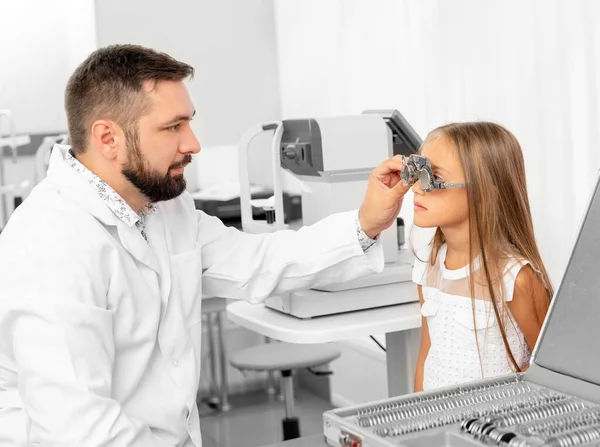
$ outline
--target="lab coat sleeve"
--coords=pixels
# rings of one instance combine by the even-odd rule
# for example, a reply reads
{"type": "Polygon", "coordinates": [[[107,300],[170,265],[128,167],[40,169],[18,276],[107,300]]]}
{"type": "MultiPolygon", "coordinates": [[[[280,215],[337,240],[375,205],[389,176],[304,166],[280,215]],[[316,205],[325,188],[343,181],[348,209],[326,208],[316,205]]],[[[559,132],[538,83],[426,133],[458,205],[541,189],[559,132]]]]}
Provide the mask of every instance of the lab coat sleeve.
{"type": "MultiPolygon", "coordinates": [[[[112,367],[115,360],[112,321],[113,312],[106,303],[106,296],[109,285],[109,273],[100,266],[108,260],[101,257],[94,258],[86,248],[86,241],[70,242],[84,245],[81,250],[67,250],[59,240],[64,237],[77,238],[73,233],[65,236],[56,235],[24,237],[18,244],[0,246],[13,254],[10,261],[0,261],[0,271],[9,272],[0,283],[0,354],[11,361],[19,375],[17,397],[29,420],[27,445],[59,446],[64,447],[101,446],[165,447],[170,446],[153,434],[149,427],[124,413],[119,402],[111,398],[112,367]],[[45,249],[35,249],[31,244],[46,244],[45,249]]],[[[50,232],[58,227],[51,225],[40,232],[50,232]]]]}
{"type": "Polygon", "coordinates": [[[297,231],[286,230],[265,234],[246,234],[235,229],[226,227],[215,218],[198,211],[199,227],[198,237],[202,247],[203,277],[203,295],[246,300],[257,304],[269,296],[301,289],[346,281],[381,271],[384,264],[381,242],[377,243],[365,252],[361,249],[356,232],[356,211],[332,215],[310,226],[304,227],[297,231]]]}

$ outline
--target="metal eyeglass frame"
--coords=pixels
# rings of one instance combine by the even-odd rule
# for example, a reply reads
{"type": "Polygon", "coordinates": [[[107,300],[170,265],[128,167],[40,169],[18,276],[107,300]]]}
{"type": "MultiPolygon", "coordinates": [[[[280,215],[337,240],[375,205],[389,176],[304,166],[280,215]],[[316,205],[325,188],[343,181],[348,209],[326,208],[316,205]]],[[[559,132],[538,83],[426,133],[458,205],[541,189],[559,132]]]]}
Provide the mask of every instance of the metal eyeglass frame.
{"type": "Polygon", "coordinates": [[[465,183],[456,183],[434,180],[434,176],[432,170],[430,161],[425,157],[416,154],[412,154],[407,158],[403,159],[404,168],[401,174],[401,179],[406,186],[411,186],[418,181],[424,192],[430,192],[434,190],[442,190],[456,187],[463,188],[467,187],[465,183]]]}

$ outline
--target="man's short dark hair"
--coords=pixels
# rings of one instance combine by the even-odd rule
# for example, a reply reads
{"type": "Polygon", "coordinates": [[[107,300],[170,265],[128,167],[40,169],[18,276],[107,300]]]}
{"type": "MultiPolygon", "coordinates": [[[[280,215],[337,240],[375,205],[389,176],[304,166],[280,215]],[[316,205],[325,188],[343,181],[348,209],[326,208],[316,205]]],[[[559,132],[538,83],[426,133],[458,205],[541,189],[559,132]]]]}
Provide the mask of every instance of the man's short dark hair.
{"type": "Polygon", "coordinates": [[[146,96],[143,88],[146,81],[156,82],[165,80],[170,81],[180,81],[193,76],[195,70],[190,65],[183,63],[164,53],[140,46],[128,45],[112,45],[94,51],[74,72],[68,82],[65,93],[65,108],[69,130],[70,142],[75,153],[85,152],[91,124],[98,119],[110,119],[127,131],[131,126],[135,126],[147,108],[146,96]]]}

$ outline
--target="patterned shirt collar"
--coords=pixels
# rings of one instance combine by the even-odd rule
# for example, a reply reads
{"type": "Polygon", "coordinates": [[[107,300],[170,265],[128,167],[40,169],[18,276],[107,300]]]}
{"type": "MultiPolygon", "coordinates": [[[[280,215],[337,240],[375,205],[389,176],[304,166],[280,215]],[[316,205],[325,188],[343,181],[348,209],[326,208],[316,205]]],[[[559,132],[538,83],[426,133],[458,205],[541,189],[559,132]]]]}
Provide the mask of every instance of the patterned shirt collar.
{"type": "Polygon", "coordinates": [[[111,187],[106,182],[96,175],[75,158],[70,149],[66,154],[65,159],[66,163],[89,182],[112,212],[128,226],[136,226],[147,241],[145,230],[146,217],[155,211],[155,205],[150,203],[139,213],[135,212],[123,198],[111,187]]]}

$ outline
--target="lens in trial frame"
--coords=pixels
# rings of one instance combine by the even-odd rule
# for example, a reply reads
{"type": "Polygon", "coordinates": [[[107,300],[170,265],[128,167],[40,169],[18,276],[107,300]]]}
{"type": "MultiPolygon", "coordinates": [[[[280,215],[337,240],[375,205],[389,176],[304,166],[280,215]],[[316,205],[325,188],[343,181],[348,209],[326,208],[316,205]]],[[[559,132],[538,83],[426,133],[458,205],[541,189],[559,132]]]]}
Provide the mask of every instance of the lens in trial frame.
{"type": "Polygon", "coordinates": [[[420,185],[423,190],[423,191],[428,192],[432,190],[432,180],[429,173],[426,169],[422,169],[419,175],[419,179],[420,185]]]}

